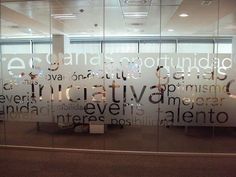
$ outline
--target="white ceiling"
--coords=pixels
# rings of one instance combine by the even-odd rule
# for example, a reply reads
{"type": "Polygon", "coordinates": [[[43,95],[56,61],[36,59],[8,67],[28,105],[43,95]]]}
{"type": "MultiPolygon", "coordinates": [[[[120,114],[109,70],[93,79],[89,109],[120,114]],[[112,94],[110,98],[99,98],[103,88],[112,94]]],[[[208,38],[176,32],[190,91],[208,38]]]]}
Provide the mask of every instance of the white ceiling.
{"type": "Polygon", "coordinates": [[[16,1],[12,0],[1,0],[1,37],[30,37],[49,36],[51,33],[56,34],[63,34],[71,36],[82,36],[86,37],[101,36],[163,36],[210,36],[225,35],[229,36],[236,35],[236,0],[223,0],[225,1],[212,0],[211,4],[207,6],[202,5],[202,0],[161,0],[161,5],[159,0],[48,0],[38,1],[20,0],[16,1]],[[71,14],[76,17],[73,19],[55,19],[52,14],[71,14]],[[146,14],[142,17],[137,18],[125,16],[127,13],[141,13],[146,14]],[[185,18],[178,17],[182,13],[186,13],[190,15],[185,18]],[[172,28],[175,31],[167,31],[172,28]]]}

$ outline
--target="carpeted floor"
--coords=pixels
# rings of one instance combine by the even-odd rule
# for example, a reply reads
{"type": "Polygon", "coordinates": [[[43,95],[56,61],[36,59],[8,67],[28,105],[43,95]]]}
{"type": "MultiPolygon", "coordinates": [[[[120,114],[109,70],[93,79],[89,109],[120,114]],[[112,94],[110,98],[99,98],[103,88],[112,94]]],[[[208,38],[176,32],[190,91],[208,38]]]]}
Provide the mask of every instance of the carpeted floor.
{"type": "Polygon", "coordinates": [[[215,152],[236,153],[236,132],[234,128],[227,128],[197,127],[189,127],[187,130],[183,127],[166,127],[136,126],[120,128],[121,127],[108,127],[105,132],[105,134],[97,135],[86,133],[76,133],[71,129],[64,130],[60,129],[54,124],[44,123],[40,123],[40,130],[38,131],[36,127],[36,123],[24,122],[0,122],[0,144],[14,145],[31,146],[56,147],[70,148],[89,149],[116,150],[141,151],[149,151],[180,152],[215,152]]]}
{"type": "MultiPolygon", "coordinates": [[[[172,155],[150,155],[138,153],[133,154],[120,152],[119,154],[106,152],[82,152],[60,151],[34,150],[11,149],[0,148],[0,177],[101,177],[160,177],[236,177],[236,156],[216,156],[213,154],[209,156],[199,155],[190,155],[186,156],[172,155]]],[[[38,131],[35,123],[17,122],[0,122],[0,144],[5,145],[35,146],[44,147],[91,149],[131,151],[138,151],[191,152],[211,152],[236,153],[235,128],[229,128],[189,127],[187,129],[184,127],[164,127],[136,126],[120,128],[121,127],[107,127],[105,134],[98,135],[92,135],[88,133],[74,133],[73,129],[61,130],[55,124],[41,123],[38,131]]]]}
{"type": "Polygon", "coordinates": [[[218,157],[212,156],[208,157],[204,156],[181,156],[153,155],[131,154],[121,154],[86,152],[68,152],[56,151],[24,150],[4,149],[0,148],[0,176],[3,177],[235,177],[236,173],[235,169],[236,159],[235,157],[218,157]]]}

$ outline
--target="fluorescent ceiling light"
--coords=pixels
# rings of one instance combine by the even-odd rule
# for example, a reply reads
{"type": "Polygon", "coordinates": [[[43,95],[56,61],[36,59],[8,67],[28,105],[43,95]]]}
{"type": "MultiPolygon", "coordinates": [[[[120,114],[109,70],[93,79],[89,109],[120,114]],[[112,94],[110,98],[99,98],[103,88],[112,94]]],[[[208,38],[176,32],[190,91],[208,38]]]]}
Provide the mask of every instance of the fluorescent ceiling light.
{"type": "Polygon", "coordinates": [[[126,31],[131,32],[144,32],[144,30],[143,29],[135,28],[130,28],[126,31]]]}
{"type": "Polygon", "coordinates": [[[143,18],[147,17],[148,13],[149,12],[124,12],[124,16],[128,18],[143,18]]]}
{"type": "Polygon", "coordinates": [[[55,19],[60,18],[75,18],[77,16],[57,16],[59,17],[54,17],[55,19]]]}
{"type": "Polygon", "coordinates": [[[72,14],[52,14],[51,16],[56,19],[76,19],[76,15],[72,14]]]}
{"type": "Polygon", "coordinates": [[[186,13],[183,13],[178,16],[182,17],[186,17],[190,16],[186,13]]]}
{"type": "Polygon", "coordinates": [[[55,17],[56,16],[70,16],[74,15],[70,13],[68,14],[52,14],[51,16],[55,17]]]}
{"type": "Polygon", "coordinates": [[[129,4],[143,4],[147,3],[147,0],[124,0],[124,3],[129,4]]]}
{"type": "Polygon", "coordinates": [[[169,32],[173,32],[175,30],[173,29],[168,29],[169,32]]]}
{"type": "Polygon", "coordinates": [[[208,6],[212,4],[212,0],[203,0],[201,3],[201,5],[206,6],[208,6]]]}

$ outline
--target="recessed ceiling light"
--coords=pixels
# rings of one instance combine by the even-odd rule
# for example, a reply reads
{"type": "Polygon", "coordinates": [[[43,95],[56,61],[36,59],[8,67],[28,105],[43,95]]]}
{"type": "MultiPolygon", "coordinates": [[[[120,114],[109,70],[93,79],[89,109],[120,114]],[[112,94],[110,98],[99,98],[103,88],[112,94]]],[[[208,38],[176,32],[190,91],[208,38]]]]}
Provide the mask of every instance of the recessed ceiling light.
{"type": "Polygon", "coordinates": [[[186,13],[183,13],[178,16],[182,17],[186,17],[190,16],[186,13]]]}
{"type": "Polygon", "coordinates": [[[173,32],[175,30],[173,29],[168,29],[169,32],[173,32]]]}

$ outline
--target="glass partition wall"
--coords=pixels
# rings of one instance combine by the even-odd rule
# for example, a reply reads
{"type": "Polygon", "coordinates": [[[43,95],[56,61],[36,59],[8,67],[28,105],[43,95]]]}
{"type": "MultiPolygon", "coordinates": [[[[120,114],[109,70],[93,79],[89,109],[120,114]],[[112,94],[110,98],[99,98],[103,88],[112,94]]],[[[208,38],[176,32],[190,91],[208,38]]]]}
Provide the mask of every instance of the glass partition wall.
{"type": "Polygon", "coordinates": [[[3,144],[12,145],[35,146],[52,146],[52,137],[50,131],[52,131],[51,127],[47,128],[43,133],[38,133],[40,123],[43,122],[47,123],[53,121],[51,109],[51,92],[44,91],[44,98],[41,100],[39,88],[48,87],[53,83],[46,78],[50,72],[45,61],[50,61],[51,47],[50,41],[51,27],[51,17],[50,2],[44,1],[20,1],[8,2],[2,1],[1,6],[1,66],[2,80],[1,87],[2,91],[1,98],[1,115],[3,122],[0,123],[4,125],[4,139],[3,144]],[[42,53],[37,51],[34,46],[36,38],[47,40],[47,50],[42,53]]]}
{"type": "Polygon", "coordinates": [[[88,0],[8,1],[1,1],[1,31],[0,114],[0,145],[9,145],[64,148],[135,151],[164,152],[236,152],[235,127],[236,123],[234,115],[235,94],[235,45],[236,23],[235,18],[236,8],[236,2],[229,0],[214,0],[206,1],[184,0],[88,0]]]}

